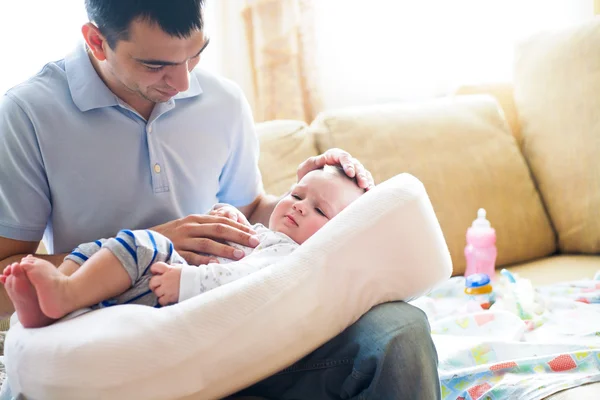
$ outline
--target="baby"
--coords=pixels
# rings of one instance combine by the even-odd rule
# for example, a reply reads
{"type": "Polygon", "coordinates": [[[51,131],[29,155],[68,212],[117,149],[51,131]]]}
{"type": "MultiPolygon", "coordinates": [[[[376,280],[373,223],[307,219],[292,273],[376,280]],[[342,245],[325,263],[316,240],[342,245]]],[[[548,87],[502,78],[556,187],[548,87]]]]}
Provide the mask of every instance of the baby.
{"type": "MultiPolygon", "coordinates": [[[[13,302],[20,322],[25,328],[46,326],[69,313],[84,307],[100,308],[117,304],[140,304],[158,307],[179,302],[240,278],[273,264],[293,251],[364,192],[361,188],[338,167],[326,167],[306,174],[276,206],[270,218],[269,229],[259,224],[254,225],[260,244],[254,249],[237,245],[247,256],[241,260],[233,262],[222,258],[216,263],[192,267],[174,250],[172,242],[161,234],[150,230],[120,231],[116,237],[80,245],[66,257],[64,263],[73,263],[77,270],[70,276],[62,275],[51,262],[28,255],[18,263],[7,266],[0,278],[13,302]],[[28,280],[35,290],[18,290],[31,285],[18,284],[17,280],[28,280]]],[[[220,204],[213,208],[211,214],[247,222],[242,213],[233,206],[220,204]]]]}

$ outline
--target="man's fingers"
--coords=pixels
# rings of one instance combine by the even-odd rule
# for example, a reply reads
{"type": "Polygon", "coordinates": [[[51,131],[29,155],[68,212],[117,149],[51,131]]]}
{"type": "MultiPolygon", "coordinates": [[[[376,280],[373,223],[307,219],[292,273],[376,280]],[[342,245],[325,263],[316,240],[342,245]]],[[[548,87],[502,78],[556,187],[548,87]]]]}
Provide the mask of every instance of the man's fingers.
{"type": "Polygon", "coordinates": [[[189,238],[183,243],[186,250],[207,255],[211,258],[222,257],[234,260],[238,260],[244,257],[244,251],[208,238],[202,237],[197,238],[189,238]]]}
{"type": "Polygon", "coordinates": [[[211,263],[219,263],[215,256],[210,256],[198,254],[192,251],[179,251],[179,254],[186,260],[189,265],[203,265],[211,263]]]}
{"type": "Polygon", "coordinates": [[[249,233],[255,233],[253,229],[250,227],[223,216],[209,215],[192,215],[187,222],[195,223],[200,225],[217,224],[221,224],[228,225],[233,228],[249,233]]]}
{"type": "Polygon", "coordinates": [[[360,163],[351,157],[349,153],[338,148],[329,149],[329,150],[318,156],[310,157],[299,166],[297,173],[299,180],[310,171],[320,168],[326,165],[340,165],[347,175],[352,178],[356,176],[358,171],[357,169],[364,169],[360,163]]]}
{"type": "Polygon", "coordinates": [[[320,155],[321,156],[316,156],[310,157],[306,160],[300,164],[297,170],[297,177],[299,181],[309,172],[316,169],[322,168],[326,164],[326,160],[324,156],[320,155]]]}
{"type": "Polygon", "coordinates": [[[369,188],[373,184],[372,180],[372,176],[370,174],[359,161],[353,158],[352,161],[356,175],[357,182],[359,187],[365,189],[369,188]]]}
{"type": "Polygon", "coordinates": [[[366,170],[365,169],[366,173],[365,184],[366,186],[364,187],[360,185],[358,185],[362,188],[363,188],[368,191],[375,187],[374,179],[370,171],[366,170]]]}
{"type": "MultiPolygon", "coordinates": [[[[244,246],[255,247],[259,244],[257,237],[226,224],[217,223],[215,224],[206,224],[189,226],[188,239],[206,238],[221,242],[230,241],[244,246]]],[[[215,254],[198,247],[203,245],[203,243],[195,243],[191,248],[185,246],[185,239],[181,247],[185,250],[192,250],[198,252],[205,252],[211,254],[215,254]]],[[[209,245],[209,243],[204,243],[204,245],[209,245]]]]}
{"type": "Polygon", "coordinates": [[[346,154],[340,155],[340,159],[343,166],[344,170],[349,177],[356,177],[359,188],[360,187],[368,190],[374,186],[374,181],[371,173],[363,166],[361,162],[344,152],[346,154]]]}
{"type": "Polygon", "coordinates": [[[341,153],[338,158],[339,159],[339,163],[342,167],[344,171],[350,178],[354,178],[358,172],[356,164],[360,164],[346,152],[341,153]]]}

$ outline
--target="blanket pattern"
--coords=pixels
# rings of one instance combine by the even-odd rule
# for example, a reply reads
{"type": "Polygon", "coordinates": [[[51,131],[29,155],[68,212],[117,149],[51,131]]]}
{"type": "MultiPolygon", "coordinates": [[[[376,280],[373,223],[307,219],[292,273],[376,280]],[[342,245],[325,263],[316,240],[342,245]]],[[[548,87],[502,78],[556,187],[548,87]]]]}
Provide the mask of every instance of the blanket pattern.
{"type": "Polygon", "coordinates": [[[411,302],[425,311],[430,319],[434,341],[438,351],[442,398],[447,400],[504,399],[508,398],[531,399],[541,399],[559,391],[586,383],[600,381],[600,280],[593,279],[558,284],[545,287],[533,288],[528,280],[519,279],[512,283],[500,275],[493,284],[497,302],[489,310],[485,310],[464,295],[464,277],[452,278],[425,297],[411,302]]]}

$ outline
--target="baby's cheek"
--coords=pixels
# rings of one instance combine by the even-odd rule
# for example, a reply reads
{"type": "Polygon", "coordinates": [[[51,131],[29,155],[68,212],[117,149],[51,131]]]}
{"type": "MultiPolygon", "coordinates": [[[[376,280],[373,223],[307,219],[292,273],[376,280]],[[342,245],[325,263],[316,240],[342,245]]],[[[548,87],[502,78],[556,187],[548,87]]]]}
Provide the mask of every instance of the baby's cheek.
{"type": "Polygon", "coordinates": [[[307,233],[307,238],[313,235],[318,231],[324,226],[326,221],[313,221],[310,225],[310,226],[307,233]]]}

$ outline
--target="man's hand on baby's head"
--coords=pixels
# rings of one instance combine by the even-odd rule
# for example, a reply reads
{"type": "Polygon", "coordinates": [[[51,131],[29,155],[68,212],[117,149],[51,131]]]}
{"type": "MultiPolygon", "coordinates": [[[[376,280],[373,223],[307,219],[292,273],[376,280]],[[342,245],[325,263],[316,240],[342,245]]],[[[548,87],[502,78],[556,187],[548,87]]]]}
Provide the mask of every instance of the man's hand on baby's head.
{"type": "Polygon", "coordinates": [[[251,225],[244,214],[240,210],[233,206],[226,204],[221,204],[214,207],[209,213],[209,215],[219,216],[224,217],[239,223],[249,226],[251,225]]]}
{"type": "Polygon", "coordinates": [[[357,183],[359,187],[366,190],[371,190],[374,186],[374,181],[370,172],[366,170],[360,161],[354,158],[347,152],[338,148],[332,148],[318,156],[311,157],[304,161],[297,169],[298,182],[310,171],[322,168],[326,165],[336,166],[337,165],[341,166],[344,172],[351,178],[356,177],[357,183]]]}
{"type": "Polygon", "coordinates": [[[149,287],[157,297],[160,305],[164,306],[177,303],[179,299],[180,282],[181,274],[181,266],[169,265],[163,262],[157,262],[151,266],[150,270],[153,275],[149,283],[149,287]]]}

